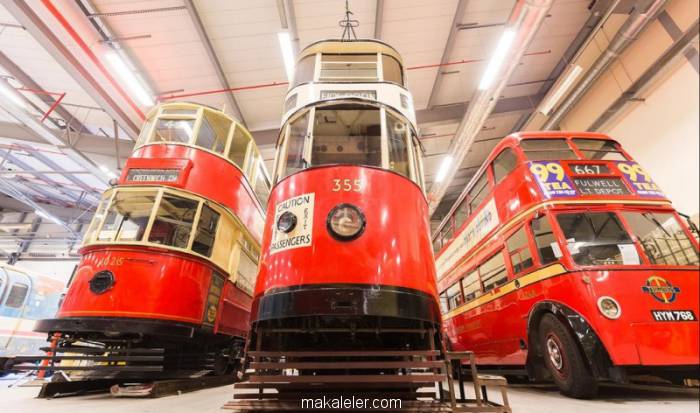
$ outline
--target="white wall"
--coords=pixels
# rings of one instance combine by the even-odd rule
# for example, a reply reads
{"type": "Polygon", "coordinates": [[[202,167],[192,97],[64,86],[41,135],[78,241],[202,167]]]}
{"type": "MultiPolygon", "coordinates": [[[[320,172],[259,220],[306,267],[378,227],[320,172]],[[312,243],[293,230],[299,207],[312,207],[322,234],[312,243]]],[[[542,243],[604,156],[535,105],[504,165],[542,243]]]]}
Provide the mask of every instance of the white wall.
{"type": "Polygon", "coordinates": [[[698,214],[699,182],[700,169],[699,164],[699,81],[698,74],[690,64],[684,61],[679,67],[665,77],[646,97],[644,102],[637,103],[609,129],[604,131],[619,141],[623,146],[650,175],[671,200],[678,211],[693,216],[698,214]]]}

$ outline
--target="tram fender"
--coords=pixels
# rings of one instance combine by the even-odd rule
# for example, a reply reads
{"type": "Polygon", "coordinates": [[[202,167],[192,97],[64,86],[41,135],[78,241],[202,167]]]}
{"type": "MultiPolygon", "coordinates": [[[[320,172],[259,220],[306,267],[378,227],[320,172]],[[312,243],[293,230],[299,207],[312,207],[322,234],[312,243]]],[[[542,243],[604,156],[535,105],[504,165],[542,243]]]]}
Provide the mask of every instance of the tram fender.
{"type": "Polygon", "coordinates": [[[533,377],[539,377],[537,366],[543,367],[543,356],[538,345],[539,341],[539,322],[546,313],[554,314],[559,320],[573,332],[580,350],[585,357],[592,372],[597,378],[608,378],[617,379],[610,357],[601,340],[587,321],[576,311],[561,303],[553,301],[543,301],[534,306],[531,310],[528,319],[528,343],[529,349],[527,359],[527,365],[528,373],[533,377]]]}

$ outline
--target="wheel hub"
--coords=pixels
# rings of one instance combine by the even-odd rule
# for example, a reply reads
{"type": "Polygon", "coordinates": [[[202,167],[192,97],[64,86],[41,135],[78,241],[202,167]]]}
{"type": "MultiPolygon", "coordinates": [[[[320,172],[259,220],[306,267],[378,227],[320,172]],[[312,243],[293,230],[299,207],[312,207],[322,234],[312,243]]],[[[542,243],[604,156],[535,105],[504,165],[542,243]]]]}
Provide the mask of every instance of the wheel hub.
{"type": "Polygon", "coordinates": [[[558,342],[551,336],[546,339],[546,346],[549,358],[552,364],[556,369],[561,371],[563,366],[563,359],[561,350],[558,342]]]}

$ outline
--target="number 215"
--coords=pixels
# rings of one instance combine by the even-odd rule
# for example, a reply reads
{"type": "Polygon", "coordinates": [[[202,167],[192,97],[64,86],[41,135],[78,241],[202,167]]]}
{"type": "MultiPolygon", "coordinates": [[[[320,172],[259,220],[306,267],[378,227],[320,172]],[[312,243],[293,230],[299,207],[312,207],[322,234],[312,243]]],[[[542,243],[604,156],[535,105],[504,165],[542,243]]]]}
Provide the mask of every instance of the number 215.
{"type": "Polygon", "coordinates": [[[352,180],[348,178],[343,179],[333,179],[333,186],[332,191],[337,192],[343,191],[347,192],[351,191],[360,192],[362,184],[361,179],[356,179],[352,180]]]}

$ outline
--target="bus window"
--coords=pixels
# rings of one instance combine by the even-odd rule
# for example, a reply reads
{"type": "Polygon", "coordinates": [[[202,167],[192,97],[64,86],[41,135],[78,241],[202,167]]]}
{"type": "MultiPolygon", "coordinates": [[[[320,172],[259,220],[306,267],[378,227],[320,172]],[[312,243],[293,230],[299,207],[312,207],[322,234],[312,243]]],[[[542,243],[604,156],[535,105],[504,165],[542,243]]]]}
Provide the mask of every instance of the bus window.
{"type": "Polygon", "coordinates": [[[438,253],[441,250],[442,246],[442,238],[438,235],[434,241],[433,242],[433,249],[434,253],[438,253]]]}
{"type": "Polygon", "coordinates": [[[466,276],[462,281],[464,289],[465,301],[467,302],[473,300],[481,295],[481,283],[480,283],[478,271],[475,269],[466,276]]]}
{"type": "Polygon", "coordinates": [[[483,173],[474,186],[470,191],[468,195],[469,201],[470,212],[474,213],[479,206],[489,193],[488,188],[488,178],[486,173],[483,173]]]}
{"type": "Polygon", "coordinates": [[[463,298],[460,281],[458,280],[456,283],[447,289],[447,293],[448,309],[454,309],[464,303],[463,298]]]}
{"type": "Polygon", "coordinates": [[[465,197],[455,211],[454,215],[455,219],[455,227],[457,231],[467,219],[469,216],[469,205],[465,197]]]}
{"type": "Polygon", "coordinates": [[[448,293],[444,292],[440,295],[440,306],[442,310],[443,314],[444,313],[448,312],[448,305],[447,294],[448,293]]]}
{"type": "Polygon", "coordinates": [[[681,266],[692,265],[697,266],[699,262],[698,252],[682,228],[673,214],[656,212],[623,212],[622,215],[641,244],[651,264],[664,265],[677,265],[681,266]]]}
{"type": "Polygon", "coordinates": [[[566,238],[568,249],[576,263],[580,265],[636,265],[640,263],[632,240],[629,235],[624,229],[617,216],[611,212],[587,212],[585,213],[574,213],[558,214],[556,218],[566,238]]]}
{"type": "Polygon", "coordinates": [[[216,115],[205,110],[201,125],[197,135],[195,145],[202,148],[210,150],[219,154],[223,154],[225,148],[229,130],[233,121],[223,116],[216,115]]]}
{"type": "Polygon", "coordinates": [[[156,215],[155,220],[150,231],[148,241],[159,244],[187,249],[198,204],[198,201],[192,200],[165,193],[162,197],[156,215]]]}
{"type": "Polygon", "coordinates": [[[503,256],[502,251],[499,252],[480,266],[479,271],[484,288],[484,291],[487,292],[498,286],[504,284],[507,280],[507,273],[503,256]]]}
{"type": "Polygon", "coordinates": [[[155,127],[155,131],[150,141],[158,143],[165,142],[188,143],[192,137],[195,120],[193,119],[158,119],[155,127]]]}
{"type": "Polygon", "coordinates": [[[510,173],[516,167],[517,163],[517,158],[514,152],[510,148],[506,148],[494,159],[493,164],[494,182],[498,183],[510,173]]]}
{"type": "Polygon", "coordinates": [[[243,129],[242,126],[237,124],[235,128],[231,144],[228,151],[227,158],[235,164],[242,170],[244,170],[246,156],[251,139],[243,129]]]}
{"type": "Polygon", "coordinates": [[[389,169],[400,174],[410,178],[409,167],[409,161],[407,139],[407,128],[406,123],[389,113],[387,113],[387,129],[388,139],[389,161],[389,169]]]}
{"type": "Polygon", "coordinates": [[[220,217],[219,213],[215,211],[207,205],[202,205],[202,208],[198,224],[197,225],[195,237],[192,247],[193,251],[210,258],[212,253],[217,226],[220,217]]]}
{"type": "Polygon", "coordinates": [[[570,147],[565,139],[524,139],[519,143],[526,156],[530,161],[547,160],[567,160],[578,159],[575,153],[570,147]]]}
{"type": "Polygon", "coordinates": [[[303,83],[313,82],[314,78],[314,71],[316,58],[315,54],[304,57],[295,65],[294,74],[293,87],[303,83]]]}
{"type": "Polygon", "coordinates": [[[452,220],[451,217],[441,232],[442,236],[442,244],[444,245],[454,238],[454,229],[452,220]]]}
{"type": "Polygon", "coordinates": [[[557,261],[560,253],[555,253],[555,248],[559,249],[549,221],[547,216],[541,216],[531,221],[531,226],[535,242],[536,243],[541,264],[544,265],[557,261]]]}
{"type": "Polygon", "coordinates": [[[608,140],[575,138],[573,140],[574,143],[584,156],[586,159],[597,160],[627,160],[625,156],[619,151],[616,143],[608,140]]]}
{"type": "Polygon", "coordinates": [[[289,175],[305,168],[304,151],[305,138],[306,138],[308,129],[309,113],[308,111],[301,116],[290,122],[288,129],[288,135],[286,143],[286,152],[280,165],[281,170],[279,174],[280,178],[289,175]]]}
{"type": "Polygon", "coordinates": [[[522,227],[512,235],[506,242],[507,247],[513,269],[513,275],[517,274],[534,265],[531,253],[529,247],[525,227],[522,227]]]}
{"type": "Polygon", "coordinates": [[[24,303],[28,293],[29,288],[27,284],[14,283],[11,287],[4,304],[6,307],[13,308],[20,308],[24,303]]]}
{"type": "Polygon", "coordinates": [[[403,76],[402,69],[400,64],[394,57],[387,55],[382,54],[382,58],[383,80],[396,83],[403,85],[403,76]]]}
{"type": "Polygon", "coordinates": [[[103,226],[97,236],[97,241],[111,241],[115,240],[124,241],[140,241],[144,235],[156,198],[156,190],[145,192],[120,191],[115,195],[106,215],[103,226]]]}
{"type": "Polygon", "coordinates": [[[323,54],[321,60],[320,81],[341,82],[368,82],[377,80],[377,54],[323,54]]]}
{"type": "Polygon", "coordinates": [[[334,105],[315,109],[313,132],[313,146],[311,160],[311,165],[343,164],[364,165],[381,167],[381,132],[380,109],[370,106],[348,105],[334,105]]]}

